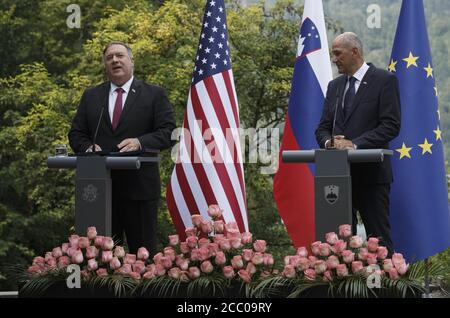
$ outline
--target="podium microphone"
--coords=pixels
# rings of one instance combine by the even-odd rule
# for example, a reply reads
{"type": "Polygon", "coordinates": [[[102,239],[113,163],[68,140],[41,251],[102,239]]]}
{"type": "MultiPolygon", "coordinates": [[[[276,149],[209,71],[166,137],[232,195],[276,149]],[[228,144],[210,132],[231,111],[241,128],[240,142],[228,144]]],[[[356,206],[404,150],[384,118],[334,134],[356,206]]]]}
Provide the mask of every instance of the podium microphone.
{"type": "Polygon", "coordinates": [[[100,115],[98,120],[95,132],[93,137],[92,144],[92,153],[96,153],[96,149],[95,148],[97,136],[99,128],[102,118],[104,110],[105,107],[103,106],[102,105],[100,115]]]}
{"type": "Polygon", "coordinates": [[[333,121],[332,127],[330,144],[329,149],[335,149],[334,138],[334,133],[336,121],[337,114],[337,110],[339,106],[339,91],[337,91],[336,96],[336,100],[334,112],[333,121]]]}

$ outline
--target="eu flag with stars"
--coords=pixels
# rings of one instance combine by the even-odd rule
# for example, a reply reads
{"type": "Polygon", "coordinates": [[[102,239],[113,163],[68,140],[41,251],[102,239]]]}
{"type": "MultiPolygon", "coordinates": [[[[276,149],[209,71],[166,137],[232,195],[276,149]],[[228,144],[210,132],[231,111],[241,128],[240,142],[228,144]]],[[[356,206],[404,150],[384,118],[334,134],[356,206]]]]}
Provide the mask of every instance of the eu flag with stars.
{"type": "Polygon", "coordinates": [[[411,262],[421,260],[444,250],[450,246],[450,226],[449,207],[444,155],[443,134],[441,129],[438,105],[438,93],[430,50],[423,5],[422,0],[403,0],[389,66],[389,70],[395,73],[399,80],[402,110],[401,134],[390,144],[394,152],[393,164],[394,180],[391,193],[391,215],[392,235],[395,251],[401,253],[411,262]]]}

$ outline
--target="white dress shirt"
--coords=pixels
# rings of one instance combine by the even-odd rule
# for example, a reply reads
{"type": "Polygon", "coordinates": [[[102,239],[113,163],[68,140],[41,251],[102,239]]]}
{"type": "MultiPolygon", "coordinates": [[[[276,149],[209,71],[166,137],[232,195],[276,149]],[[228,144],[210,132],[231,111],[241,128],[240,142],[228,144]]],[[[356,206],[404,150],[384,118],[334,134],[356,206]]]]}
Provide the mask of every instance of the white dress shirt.
{"type": "MultiPolygon", "coordinates": [[[[109,94],[109,102],[108,109],[110,117],[111,123],[112,123],[115,104],[117,96],[117,92],[115,90],[120,86],[118,86],[111,82],[111,86],[109,94]]],[[[122,95],[122,111],[125,104],[131,85],[133,81],[134,76],[132,76],[125,84],[120,87],[124,90],[124,91],[122,95]]]]}

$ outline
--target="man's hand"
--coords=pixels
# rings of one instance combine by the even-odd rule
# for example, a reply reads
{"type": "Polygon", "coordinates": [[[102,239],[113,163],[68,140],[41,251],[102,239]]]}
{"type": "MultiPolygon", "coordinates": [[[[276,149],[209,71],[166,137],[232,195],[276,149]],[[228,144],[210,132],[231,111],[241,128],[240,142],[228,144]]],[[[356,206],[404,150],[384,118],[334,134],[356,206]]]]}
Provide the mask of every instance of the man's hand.
{"type": "MultiPolygon", "coordinates": [[[[95,144],[95,151],[102,151],[101,147],[99,145],[95,144]]],[[[92,145],[85,151],[88,152],[92,152],[92,145]]]]}
{"type": "Polygon", "coordinates": [[[335,139],[335,144],[336,148],[340,150],[344,150],[346,149],[351,150],[355,149],[354,145],[352,142],[352,141],[345,139],[337,139],[336,141],[335,139]]]}
{"type": "MultiPolygon", "coordinates": [[[[345,138],[345,136],[343,135],[338,135],[334,136],[334,147],[337,148],[336,143],[337,140],[341,140],[345,138]]],[[[331,139],[330,139],[325,142],[325,148],[330,148],[331,146],[331,139]]]]}
{"type": "Polygon", "coordinates": [[[118,144],[118,149],[119,147],[121,153],[122,152],[136,151],[140,150],[140,143],[137,138],[128,138],[126,139],[125,139],[118,144]]]}

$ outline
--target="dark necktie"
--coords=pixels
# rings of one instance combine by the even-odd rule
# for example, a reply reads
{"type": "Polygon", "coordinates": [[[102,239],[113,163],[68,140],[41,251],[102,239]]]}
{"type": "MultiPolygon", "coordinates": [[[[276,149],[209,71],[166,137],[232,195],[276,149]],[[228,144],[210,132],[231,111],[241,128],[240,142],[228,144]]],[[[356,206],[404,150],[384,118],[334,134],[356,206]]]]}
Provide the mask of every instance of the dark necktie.
{"type": "Polygon", "coordinates": [[[117,96],[116,99],[113,113],[112,126],[113,130],[115,130],[119,122],[122,110],[122,95],[124,91],[122,88],[118,87],[115,91],[117,92],[117,96]]]}
{"type": "Polygon", "coordinates": [[[356,78],[354,77],[350,77],[349,80],[349,86],[346,92],[344,99],[344,107],[343,109],[344,117],[345,119],[350,112],[353,102],[355,95],[355,86],[356,78]]]}

